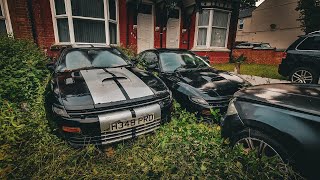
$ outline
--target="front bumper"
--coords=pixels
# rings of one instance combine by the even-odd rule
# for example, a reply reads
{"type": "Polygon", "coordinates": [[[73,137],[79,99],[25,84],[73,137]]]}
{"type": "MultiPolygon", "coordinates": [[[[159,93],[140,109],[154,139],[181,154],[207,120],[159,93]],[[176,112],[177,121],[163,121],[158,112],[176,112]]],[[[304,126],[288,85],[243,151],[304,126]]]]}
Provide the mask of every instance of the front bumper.
{"type": "Polygon", "coordinates": [[[74,133],[66,132],[62,131],[63,135],[68,142],[74,147],[82,147],[89,144],[93,144],[98,146],[103,145],[119,142],[152,132],[159,128],[161,124],[169,121],[171,116],[172,102],[168,103],[170,104],[163,105],[160,103],[151,104],[149,105],[131,109],[124,109],[109,113],[101,114],[95,117],[88,117],[84,119],[78,118],[65,118],[57,116],[56,121],[60,129],[65,126],[70,127],[77,127],[81,129],[81,133],[74,133]],[[147,113],[155,113],[155,117],[154,121],[143,124],[133,127],[116,131],[111,131],[111,123],[118,122],[122,121],[122,117],[125,120],[129,120],[125,114],[129,112],[131,117],[131,112],[136,110],[136,114],[137,118],[141,115],[147,115],[147,113]],[[159,111],[153,112],[155,106],[159,106],[159,111]]]}
{"type": "Polygon", "coordinates": [[[243,129],[245,128],[245,127],[240,118],[238,114],[233,114],[235,115],[224,116],[221,121],[221,134],[223,138],[232,138],[232,137],[243,129]]]}

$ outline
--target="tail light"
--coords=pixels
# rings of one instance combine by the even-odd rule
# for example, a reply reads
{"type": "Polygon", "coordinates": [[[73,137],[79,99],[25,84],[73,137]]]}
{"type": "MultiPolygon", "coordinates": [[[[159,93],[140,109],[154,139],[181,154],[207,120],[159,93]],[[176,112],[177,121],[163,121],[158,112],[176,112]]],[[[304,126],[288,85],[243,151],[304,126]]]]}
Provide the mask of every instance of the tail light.
{"type": "Polygon", "coordinates": [[[283,52],[282,57],[282,59],[286,59],[287,57],[287,52],[283,52]]]}

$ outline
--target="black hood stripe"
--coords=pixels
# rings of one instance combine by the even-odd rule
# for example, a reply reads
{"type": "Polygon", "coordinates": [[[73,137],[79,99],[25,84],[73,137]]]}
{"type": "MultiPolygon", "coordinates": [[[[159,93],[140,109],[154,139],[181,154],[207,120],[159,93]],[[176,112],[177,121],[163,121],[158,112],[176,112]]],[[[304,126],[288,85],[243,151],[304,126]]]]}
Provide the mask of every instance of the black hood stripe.
{"type": "Polygon", "coordinates": [[[118,80],[117,76],[114,74],[110,72],[106,69],[104,68],[103,70],[107,73],[111,75],[113,78],[113,80],[117,85],[123,94],[125,96],[126,100],[130,100],[130,98],[128,94],[118,80]]]}

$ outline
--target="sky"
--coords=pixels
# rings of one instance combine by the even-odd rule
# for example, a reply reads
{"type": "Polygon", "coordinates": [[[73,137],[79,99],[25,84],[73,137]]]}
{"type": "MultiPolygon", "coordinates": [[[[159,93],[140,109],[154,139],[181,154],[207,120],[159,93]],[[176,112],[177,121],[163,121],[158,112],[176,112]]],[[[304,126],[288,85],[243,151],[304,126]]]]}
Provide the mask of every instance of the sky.
{"type": "Polygon", "coordinates": [[[259,0],[256,4],[256,6],[258,6],[265,0],[259,0]]]}

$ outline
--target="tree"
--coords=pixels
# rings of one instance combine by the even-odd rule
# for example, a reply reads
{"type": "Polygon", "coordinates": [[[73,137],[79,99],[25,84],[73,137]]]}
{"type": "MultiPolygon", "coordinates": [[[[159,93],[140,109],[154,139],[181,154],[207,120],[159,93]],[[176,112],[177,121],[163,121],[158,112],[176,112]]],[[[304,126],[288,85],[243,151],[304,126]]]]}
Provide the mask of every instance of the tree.
{"type": "Polygon", "coordinates": [[[254,7],[256,3],[258,0],[241,0],[241,8],[243,8],[254,7]]]}
{"type": "Polygon", "coordinates": [[[300,20],[302,24],[302,28],[305,33],[309,33],[315,31],[319,31],[320,29],[320,0],[299,0],[298,5],[299,6],[295,9],[298,11],[300,11],[300,16],[299,20],[300,20]]]}

